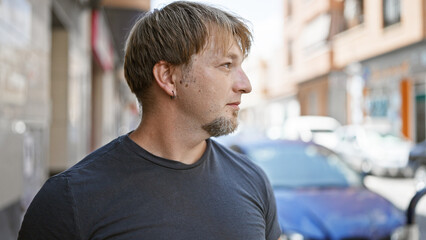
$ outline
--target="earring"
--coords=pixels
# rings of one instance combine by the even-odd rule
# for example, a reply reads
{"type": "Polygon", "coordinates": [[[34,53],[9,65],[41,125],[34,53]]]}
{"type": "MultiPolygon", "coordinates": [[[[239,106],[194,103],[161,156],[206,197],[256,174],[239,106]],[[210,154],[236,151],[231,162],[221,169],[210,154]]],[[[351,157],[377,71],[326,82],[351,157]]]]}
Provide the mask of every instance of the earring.
{"type": "Polygon", "coordinates": [[[176,98],[174,91],[172,91],[173,95],[169,97],[172,99],[172,100],[176,98]]]}

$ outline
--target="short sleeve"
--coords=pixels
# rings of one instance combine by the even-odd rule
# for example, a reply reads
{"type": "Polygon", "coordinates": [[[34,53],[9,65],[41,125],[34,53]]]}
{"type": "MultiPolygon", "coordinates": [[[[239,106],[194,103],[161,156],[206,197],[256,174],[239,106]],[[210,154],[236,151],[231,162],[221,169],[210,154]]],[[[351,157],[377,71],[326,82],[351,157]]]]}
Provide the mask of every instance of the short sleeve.
{"type": "Polygon", "coordinates": [[[42,239],[47,240],[52,239],[71,240],[71,239],[75,240],[79,239],[77,225],[75,221],[76,218],[74,212],[74,203],[71,191],[69,190],[68,179],[64,176],[55,176],[48,180],[37,194],[30,205],[24,217],[19,234],[18,240],[37,239],[42,239]]]}
{"type": "Polygon", "coordinates": [[[266,240],[276,240],[280,237],[281,233],[280,225],[279,224],[278,220],[276,202],[274,194],[271,186],[269,181],[268,180],[265,175],[266,186],[267,196],[267,208],[265,220],[266,224],[266,240]]]}

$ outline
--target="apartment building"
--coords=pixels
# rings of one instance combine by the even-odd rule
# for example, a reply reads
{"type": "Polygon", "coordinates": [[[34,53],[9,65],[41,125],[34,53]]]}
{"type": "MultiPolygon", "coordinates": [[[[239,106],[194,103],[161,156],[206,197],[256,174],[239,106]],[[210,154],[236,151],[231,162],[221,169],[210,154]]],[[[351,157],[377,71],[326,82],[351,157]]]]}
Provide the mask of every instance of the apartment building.
{"type": "Polygon", "coordinates": [[[387,125],[396,133],[402,133],[407,137],[417,141],[425,139],[425,74],[426,68],[425,27],[425,0],[305,0],[301,1],[285,0],[284,6],[285,10],[285,31],[284,44],[285,64],[284,68],[286,81],[297,84],[297,98],[300,104],[301,115],[328,115],[334,117],[344,124],[353,123],[367,123],[387,125]]]}

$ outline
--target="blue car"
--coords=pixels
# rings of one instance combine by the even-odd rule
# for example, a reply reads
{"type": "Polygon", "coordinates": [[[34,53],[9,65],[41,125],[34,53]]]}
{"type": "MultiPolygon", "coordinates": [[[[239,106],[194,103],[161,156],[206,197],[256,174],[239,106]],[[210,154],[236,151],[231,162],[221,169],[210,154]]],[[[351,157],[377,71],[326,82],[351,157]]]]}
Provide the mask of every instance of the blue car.
{"type": "Polygon", "coordinates": [[[274,190],[278,211],[278,217],[283,234],[282,239],[299,240],[320,240],[371,239],[382,240],[389,239],[394,232],[405,224],[405,215],[391,203],[379,195],[367,189],[363,184],[363,176],[349,168],[339,156],[330,150],[315,144],[297,141],[279,140],[260,140],[248,143],[239,142],[230,148],[246,155],[263,169],[269,178],[274,190]]]}

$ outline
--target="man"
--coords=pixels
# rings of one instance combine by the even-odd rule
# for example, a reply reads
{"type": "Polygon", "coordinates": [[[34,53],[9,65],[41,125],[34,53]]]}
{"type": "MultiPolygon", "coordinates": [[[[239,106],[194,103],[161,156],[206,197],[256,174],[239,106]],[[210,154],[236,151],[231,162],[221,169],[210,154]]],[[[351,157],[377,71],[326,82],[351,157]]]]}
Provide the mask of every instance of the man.
{"type": "Polygon", "coordinates": [[[202,4],[189,2],[174,2],[145,16],[134,25],[127,42],[125,61],[125,75],[130,88],[136,95],[142,106],[143,112],[141,123],[135,131],[120,137],[96,151],[68,170],[49,179],[34,199],[26,214],[21,229],[19,239],[174,239],[191,240],[198,239],[243,240],[278,239],[280,235],[273,192],[263,172],[243,156],[227,149],[208,138],[231,133],[237,126],[237,118],[242,94],[251,92],[251,86],[241,66],[251,44],[251,34],[244,22],[235,16],[213,7],[202,4]]]}

